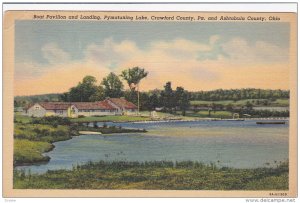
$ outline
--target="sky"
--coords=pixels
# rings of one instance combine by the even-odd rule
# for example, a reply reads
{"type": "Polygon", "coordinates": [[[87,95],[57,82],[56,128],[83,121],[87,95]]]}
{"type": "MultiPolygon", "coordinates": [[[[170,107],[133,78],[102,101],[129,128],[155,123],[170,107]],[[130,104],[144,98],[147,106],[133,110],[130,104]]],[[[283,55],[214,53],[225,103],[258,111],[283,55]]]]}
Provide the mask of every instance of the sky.
{"type": "Polygon", "coordinates": [[[102,78],[112,71],[119,75],[123,69],[138,66],[143,68],[150,73],[140,84],[141,90],[162,89],[166,82],[171,81],[173,88],[181,86],[190,91],[239,88],[289,89],[289,50],[290,36],[288,23],[265,23],[211,22],[207,23],[183,22],[135,22],[69,21],[43,21],[21,20],[15,23],[15,68],[14,85],[15,95],[30,95],[52,93],[60,93],[68,91],[70,87],[75,86],[84,76],[89,75],[96,76],[99,85],[102,78]]]}

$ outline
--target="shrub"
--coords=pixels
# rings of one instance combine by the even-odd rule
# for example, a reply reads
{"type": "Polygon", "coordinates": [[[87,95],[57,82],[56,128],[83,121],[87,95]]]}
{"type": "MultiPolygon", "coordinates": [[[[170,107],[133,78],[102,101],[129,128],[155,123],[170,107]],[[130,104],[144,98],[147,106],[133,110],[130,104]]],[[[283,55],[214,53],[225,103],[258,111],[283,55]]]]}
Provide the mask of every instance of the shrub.
{"type": "Polygon", "coordinates": [[[95,121],[94,123],[93,121],[93,126],[94,128],[98,128],[97,121],[95,121]]]}
{"type": "Polygon", "coordinates": [[[35,124],[48,124],[53,126],[54,127],[58,125],[70,125],[71,123],[70,119],[65,117],[51,116],[47,117],[37,118],[33,118],[32,120],[32,123],[35,124]]]}

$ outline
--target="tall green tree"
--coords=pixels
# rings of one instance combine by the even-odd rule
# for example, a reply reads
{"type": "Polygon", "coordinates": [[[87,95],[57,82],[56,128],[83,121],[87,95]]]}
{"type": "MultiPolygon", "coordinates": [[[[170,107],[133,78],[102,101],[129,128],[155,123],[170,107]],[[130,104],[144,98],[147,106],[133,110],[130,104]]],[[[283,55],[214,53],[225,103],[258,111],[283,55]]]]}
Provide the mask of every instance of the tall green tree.
{"type": "Polygon", "coordinates": [[[179,107],[180,111],[181,111],[183,116],[185,116],[186,112],[186,111],[190,105],[189,99],[189,95],[187,91],[185,91],[183,87],[177,87],[175,92],[175,96],[176,106],[179,107]]]}
{"type": "Polygon", "coordinates": [[[127,83],[129,87],[132,91],[137,91],[137,95],[138,105],[137,103],[138,109],[138,113],[140,108],[139,89],[139,84],[142,79],[146,77],[147,77],[148,73],[145,69],[138,67],[134,67],[126,70],[122,71],[121,76],[127,83]]]}
{"type": "Polygon", "coordinates": [[[149,110],[155,110],[156,107],[159,107],[159,98],[157,94],[152,94],[149,98],[148,104],[149,110]]]}
{"type": "Polygon", "coordinates": [[[123,96],[123,88],[124,86],[122,82],[117,75],[112,72],[106,77],[104,78],[103,79],[101,83],[104,87],[104,93],[106,97],[117,98],[123,96]]]}
{"type": "Polygon", "coordinates": [[[104,100],[106,96],[105,95],[104,88],[101,86],[97,86],[96,91],[93,95],[90,96],[89,101],[93,102],[98,101],[104,100]]]}
{"type": "Polygon", "coordinates": [[[175,108],[176,104],[174,96],[174,92],[171,85],[171,82],[167,82],[165,86],[164,85],[164,89],[161,93],[161,103],[166,110],[167,111],[171,113],[172,113],[173,108],[175,108]]]}
{"type": "Polygon", "coordinates": [[[91,76],[85,76],[82,81],[83,82],[79,82],[77,86],[70,88],[68,95],[65,95],[65,99],[66,98],[71,102],[89,102],[91,97],[96,93],[98,88],[96,84],[97,81],[95,77],[91,76]]]}

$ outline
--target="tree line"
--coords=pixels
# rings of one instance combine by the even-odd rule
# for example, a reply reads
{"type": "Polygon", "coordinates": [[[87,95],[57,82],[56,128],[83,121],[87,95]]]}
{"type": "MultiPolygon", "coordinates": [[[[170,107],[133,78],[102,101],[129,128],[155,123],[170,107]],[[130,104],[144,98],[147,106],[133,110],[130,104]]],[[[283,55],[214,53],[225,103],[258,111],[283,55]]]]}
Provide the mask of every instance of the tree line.
{"type": "MultiPolygon", "coordinates": [[[[135,99],[129,94],[136,91],[136,86],[129,85],[131,91],[125,91],[124,86],[122,82],[116,74],[110,73],[107,77],[102,80],[102,86],[95,85],[96,79],[92,76],[86,76],[76,87],[72,87],[69,92],[65,93],[60,98],[65,101],[93,101],[100,100],[106,97],[128,97],[131,101],[135,99]]],[[[198,91],[196,92],[184,91],[187,95],[184,95],[191,101],[199,100],[206,101],[214,101],[231,100],[236,101],[246,99],[260,99],[266,102],[278,99],[287,99],[291,96],[289,90],[282,90],[260,89],[248,88],[246,89],[235,89],[225,90],[221,89],[208,91],[198,91]]],[[[163,90],[156,89],[146,92],[141,92],[141,97],[149,97],[154,94],[153,99],[156,100],[156,96],[168,97],[171,92],[171,82],[167,82],[163,90]]],[[[172,106],[171,102],[162,101],[163,103],[165,102],[166,106],[172,106]]],[[[180,89],[177,91],[182,91],[180,89]]],[[[185,89],[181,87],[179,88],[185,89]]]]}
{"type": "Polygon", "coordinates": [[[120,76],[119,76],[112,72],[107,76],[103,78],[100,84],[97,84],[96,78],[92,76],[85,76],[82,81],[78,83],[75,87],[70,88],[70,90],[60,95],[60,100],[67,102],[90,102],[103,100],[108,97],[113,98],[118,98],[123,97],[137,105],[142,110],[153,110],[156,108],[160,108],[164,111],[172,113],[173,111],[178,110],[182,111],[183,116],[191,103],[189,103],[190,99],[189,92],[182,87],[178,87],[174,90],[172,89],[171,82],[167,82],[163,90],[155,90],[147,92],[139,92],[139,83],[143,78],[147,76],[147,72],[143,69],[137,68],[124,70],[120,76]],[[122,77],[127,83],[130,90],[124,90],[124,86],[121,79],[122,77]]]}
{"type": "Polygon", "coordinates": [[[285,90],[277,89],[279,90],[264,89],[246,88],[244,89],[232,89],[226,90],[220,89],[209,91],[202,91],[192,92],[190,93],[191,99],[192,100],[216,101],[227,100],[232,100],[236,101],[244,99],[271,99],[289,98],[290,93],[289,90],[285,90]]]}
{"type": "Polygon", "coordinates": [[[76,87],[71,87],[69,91],[62,94],[59,98],[63,101],[70,102],[90,102],[102,100],[108,97],[115,98],[124,97],[124,86],[121,80],[122,79],[126,81],[131,92],[139,92],[139,85],[140,81],[148,75],[148,72],[142,68],[138,67],[134,67],[124,70],[119,76],[112,72],[102,79],[101,83],[97,85],[97,79],[93,76],[85,76],[82,81],[78,83],[76,87]]]}
{"type": "MultiPolygon", "coordinates": [[[[141,110],[146,110],[150,111],[154,110],[158,108],[161,111],[172,113],[174,113],[177,111],[181,111],[184,116],[190,105],[190,101],[189,92],[187,91],[182,87],[177,87],[173,90],[171,82],[167,82],[164,86],[164,90],[159,90],[157,89],[146,92],[142,92],[140,96],[141,98],[141,110]]],[[[136,103],[135,98],[129,92],[125,92],[125,98],[130,101],[134,103],[136,103]]]]}
{"type": "MultiPolygon", "coordinates": [[[[86,102],[101,101],[108,97],[113,98],[117,98],[124,97],[138,106],[142,110],[154,110],[158,108],[162,111],[173,113],[180,110],[184,116],[186,111],[190,106],[190,101],[196,100],[209,101],[231,100],[236,101],[244,99],[266,99],[263,101],[255,100],[261,102],[285,98],[289,98],[289,90],[283,90],[256,89],[252,88],[224,90],[220,89],[209,91],[203,91],[191,92],[184,89],[184,87],[177,87],[173,90],[171,82],[166,82],[163,89],[157,89],[149,91],[140,91],[139,86],[140,81],[146,77],[147,77],[148,73],[145,69],[138,67],[134,67],[123,70],[120,75],[111,72],[99,82],[98,82],[94,76],[87,75],[75,86],[70,88],[67,92],[60,94],[51,94],[22,97],[15,97],[15,107],[22,106],[26,106],[26,104],[44,101],[86,102]],[[126,82],[130,90],[125,90],[122,80],[126,82]]],[[[233,111],[230,105],[225,109],[233,111]]]]}

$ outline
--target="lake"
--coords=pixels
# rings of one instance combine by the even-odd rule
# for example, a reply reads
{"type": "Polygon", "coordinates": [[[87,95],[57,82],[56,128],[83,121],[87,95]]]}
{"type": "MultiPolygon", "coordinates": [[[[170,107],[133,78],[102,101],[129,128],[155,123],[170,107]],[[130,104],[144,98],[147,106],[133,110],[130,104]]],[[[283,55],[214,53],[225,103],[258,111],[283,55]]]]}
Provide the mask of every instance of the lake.
{"type": "MultiPolygon", "coordinates": [[[[22,169],[29,170],[33,173],[43,173],[48,170],[63,169],[72,169],[73,165],[86,163],[88,161],[97,161],[101,160],[112,161],[145,161],[162,160],[179,161],[188,160],[197,161],[209,164],[214,163],[220,166],[225,166],[239,168],[252,168],[268,166],[273,166],[280,162],[288,159],[288,151],[289,129],[288,124],[282,125],[257,125],[255,120],[247,120],[243,121],[201,121],[149,123],[107,123],[107,125],[112,125],[130,128],[144,128],[149,132],[145,133],[111,134],[112,135],[83,135],[75,137],[70,140],[54,143],[55,147],[53,151],[44,154],[52,158],[47,164],[30,166],[21,166],[16,169],[22,169]]],[[[104,123],[98,123],[99,127],[104,123]]]]}

